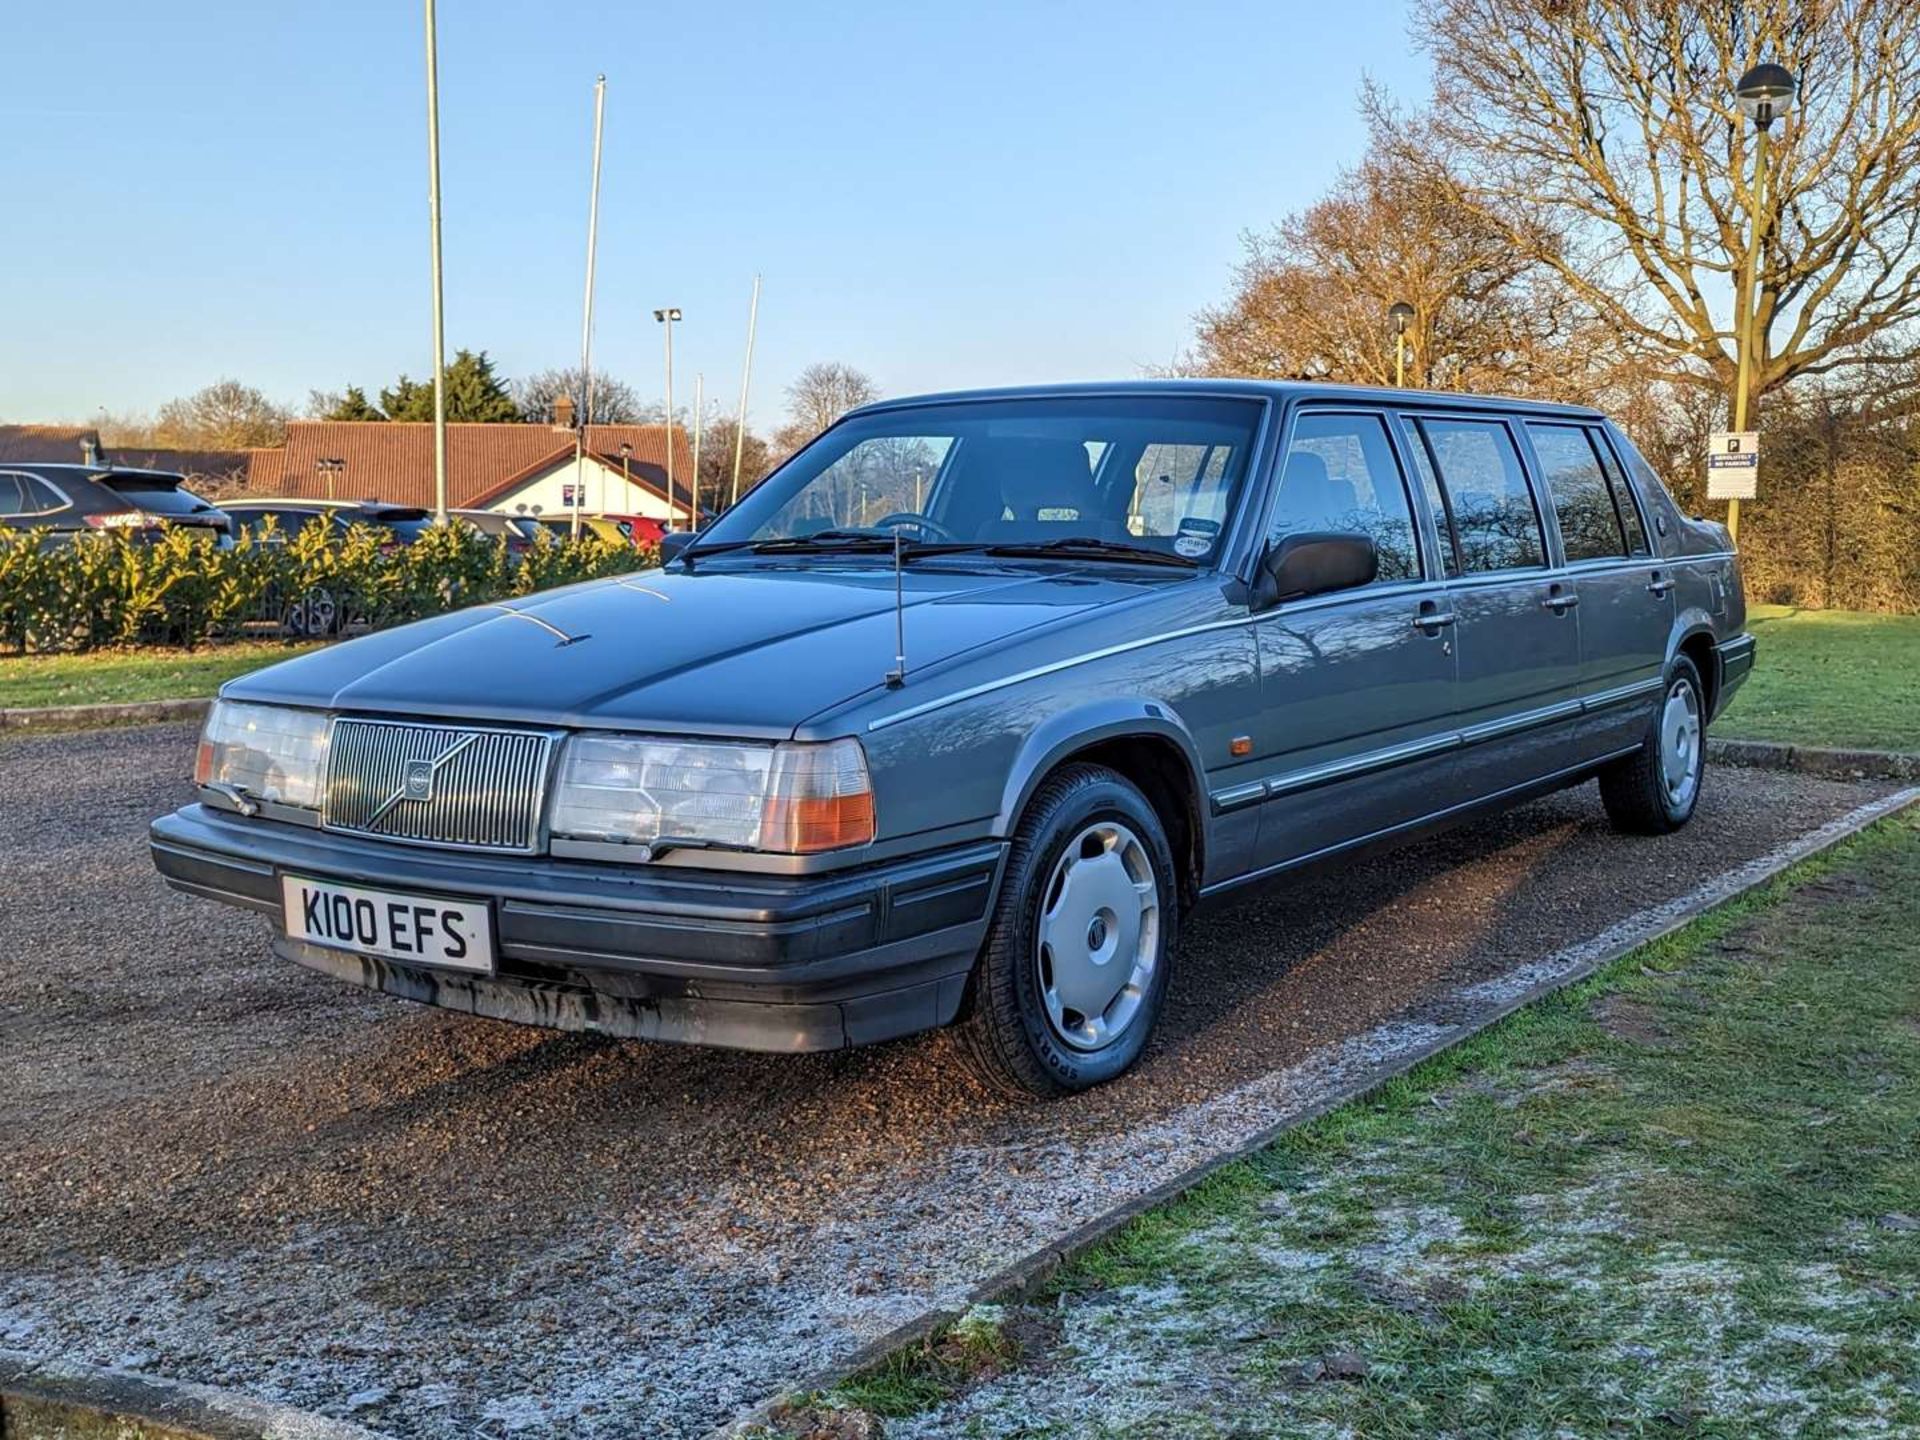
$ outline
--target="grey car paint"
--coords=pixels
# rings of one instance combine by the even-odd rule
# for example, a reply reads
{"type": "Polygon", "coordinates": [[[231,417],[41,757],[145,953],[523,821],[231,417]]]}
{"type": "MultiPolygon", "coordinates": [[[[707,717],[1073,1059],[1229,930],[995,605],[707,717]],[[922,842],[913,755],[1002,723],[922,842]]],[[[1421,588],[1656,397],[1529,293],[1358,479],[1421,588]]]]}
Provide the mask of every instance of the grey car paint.
{"type": "MultiPolygon", "coordinates": [[[[223,696],[359,713],[754,739],[858,737],[872,772],[879,835],[869,848],[800,857],[672,850],[643,868],[652,873],[824,875],[1009,837],[1038,782],[1068,755],[1120,743],[1160,758],[1193,839],[1188,894],[1207,893],[1585,775],[1644,736],[1666,668],[1684,645],[1701,657],[1715,710],[1752,660],[1735,560],[1722,527],[1684,517],[1620,431],[1591,410],[1464,397],[1258,382],[1158,382],[963,394],[868,408],[1068,393],[1112,395],[1166,391],[1245,397],[1264,408],[1253,470],[1215,567],[1194,572],[1088,560],[1006,563],[954,556],[909,566],[901,579],[906,682],[892,687],[895,575],[873,556],[671,567],[448,615],[332,647],[229,683],[223,696]],[[1439,572],[1435,518],[1418,485],[1411,485],[1425,578],[1300,599],[1257,612],[1250,603],[1272,490],[1293,420],[1309,405],[1381,412],[1405,448],[1405,415],[1474,415],[1519,428],[1531,416],[1600,426],[1633,482],[1647,520],[1652,555],[1569,568],[1537,476],[1548,564],[1533,571],[1447,578],[1439,572]]],[[[947,982],[908,1029],[950,1018],[960,992],[947,982]]],[[[379,845],[354,857],[354,874],[377,880],[379,845]]],[[[185,820],[155,842],[178,851],[192,843],[185,820]]],[[[604,861],[605,849],[554,845],[554,855],[604,861]]],[[[218,889],[198,870],[184,888],[218,889]]]]}

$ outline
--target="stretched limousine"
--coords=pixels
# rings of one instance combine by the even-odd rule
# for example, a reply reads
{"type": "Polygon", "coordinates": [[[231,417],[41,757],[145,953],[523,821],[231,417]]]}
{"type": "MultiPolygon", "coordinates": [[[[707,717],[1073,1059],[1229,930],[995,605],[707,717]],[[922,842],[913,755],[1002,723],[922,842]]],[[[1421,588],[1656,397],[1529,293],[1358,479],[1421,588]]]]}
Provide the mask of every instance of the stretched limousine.
{"type": "Polygon", "coordinates": [[[1676,831],[1693,813],[1703,783],[1703,731],[1753,664],[1736,557],[1722,526],[1685,517],[1619,427],[1590,409],[1462,396],[1282,383],[1191,381],[1000,390],[880,402],[841,419],[702,534],[668,536],[661,568],[441,616],[308,654],[227,684],[208,719],[197,757],[198,802],[153,822],[152,855],[171,885],[268,916],[281,956],[355,984],[480,1015],[655,1040],[796,1051],[870,1043],[957,1021],[985,1078],[1017,1095],[1056,1095],[1120,1075],[1147,1045],[1172,977],[1180,918],[1207,896],[1591,780],[1616,826],[1642,835],[1676,831]]]}

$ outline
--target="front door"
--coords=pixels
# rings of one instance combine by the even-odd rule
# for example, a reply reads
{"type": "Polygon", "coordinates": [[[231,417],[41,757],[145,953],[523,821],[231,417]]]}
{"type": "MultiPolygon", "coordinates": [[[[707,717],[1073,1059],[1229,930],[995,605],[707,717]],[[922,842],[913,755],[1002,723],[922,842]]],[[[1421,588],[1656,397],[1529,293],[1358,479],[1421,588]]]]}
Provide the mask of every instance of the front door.
{"type": "Polygon", "coordinates": [[[1411,420],[1410,447],[1441,536],[1443,559],[1448,566],[1447,599],[1457,637],[1459,672],[1458,728],[1462,739],[1456,776],[1462,801],[1484,799],[1574,765],[1580,698],[1579,597],[1571,580],[1551,570],[1545,530],[1511,425],[1498,417],[1426,416],[1411,420]]]}
{"type": "Polygon", "coordinates": [[[1378,411],[1309,409],[1296,418],[1271,512],[1268,544],[1301,532],[1362,533],[1373,539],[1379,558],[1378,578],[1369,587],[1282,603],[1256,620],[1263,714],[1255,742],[1265,786],[1257,849],[1263,869],[1294,861],[1417,819],[1452,789],[1453,747],[1450,734],[1455,680],[1454,647],[1438,582],[1428,573],[1407,485],[1385,420],[1378,411]]]}

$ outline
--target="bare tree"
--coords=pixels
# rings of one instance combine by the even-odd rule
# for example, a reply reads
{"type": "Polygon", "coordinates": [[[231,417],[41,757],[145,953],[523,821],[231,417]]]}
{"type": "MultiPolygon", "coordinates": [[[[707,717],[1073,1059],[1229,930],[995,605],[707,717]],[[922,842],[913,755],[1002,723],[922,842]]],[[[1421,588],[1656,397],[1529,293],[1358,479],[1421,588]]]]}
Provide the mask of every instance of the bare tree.
{"type": "MultiPolygon", "coordinates": [[[[551,423],[553,416],[553,402],[563,394],[572,397],[576,416],[586,416],[585,384],[578,366],[543,370],[513,384],[513,395],[523,421],[530,423],[551,423]]],[[[630,424],[653,418],[633,387],[613,376],[596,372],[592,377],[592,397],[591,422],[598,424],[630,424]]]]}
{"type": "MultiPolygon", "coordinates": [[[[1360,165],[1342,175],[1328,196],[1261,235],[1246,236],[1246,256],[1227,302],[1201,313],[1196,347],[1182,367],[1202,372],[1391,385],[1396,378],[1396,348],[1388,307],[1403,300],[1415,310],[1408,332],[1408,381],[1430,387],[1587,399],[1619,359],[1586,310],[1558,284],[1540,284],[1547,273],[1536,259],[1516,247],[1502,225],[1460,198],[1458,184],[1437,163],[1414,169],[1393,162],[1397,118],[1380,109],[1373,115],[1374,143],[1360,165]]],[[[1532,249],[1548,246],[1552,237],[1539,235],[1532,249]]]]}
{"type": "Polygon", "coordinates": [[[154,442],[169,448],[217,450],[233,450],[284,443],[288,413],[287,408],[269,400],[260,390],[232,379],[223,379],[191,394],[168,401],[159,410],[153,430],[154,442]]]}
{"type": "Polygon", "coordinates": [[[837,362],[816,362],[804,368],[787,388],[788,422],[776,433],[775,446],[783,454],[790,454],[853,409],[879,398],[881,392],[869,376],[853,367],[837,362]]]}
{"type": "MultiPolygon", "coordinates": [[[[1647,0],[1417,0],[1415,30],[1436,64],[1432,139],[1468,163],[1466,195],[1616,334],[1664,358],[1671,369],[1732,390],[1735,381],[1734,314],[1758,314],[1750,394],[1755,400],[1800,376],[1904,366],[1920,354],[1912,323],[1920,307],[1920,5],[1856,0],[1699,5],[1647,0]],[[1773,133],[1771,180],[1763,200],[1753,186],[1755,131],[1733,102],[1737,77],[1763,58],[1784,64],[1801,79],[1800,103],[1773,133]],[[1756,285],[1749,287],[1743,262],[1754,226],[1760,230],[1756,285]]],[[[1423,146],[1412,143],[1397,158],[1420,166],[1423,146]]]]}
{"type": "MultiPolygon", "coordinates": [[[[736,420],[715,401],[703,426],[699,479],[702,512],[716,513],[731,503],[736,420]]],[[[748,428],[741,448],[742,456],[740,492],[743,496],[760,482],[772,467],[772,456],[767,442],[748,428]]]]}

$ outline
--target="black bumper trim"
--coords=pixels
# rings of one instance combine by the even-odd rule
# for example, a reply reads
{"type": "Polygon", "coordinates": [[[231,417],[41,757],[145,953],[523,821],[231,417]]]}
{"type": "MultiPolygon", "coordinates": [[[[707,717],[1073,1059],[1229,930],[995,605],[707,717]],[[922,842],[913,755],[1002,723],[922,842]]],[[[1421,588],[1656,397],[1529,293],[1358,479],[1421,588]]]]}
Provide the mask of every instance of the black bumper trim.
{"type": "Polygon", "coordinates": [[[494,905],[500,971],[490,978],[439,972],[277,938],[274,949],[287,958],[373,989],[498,1018],[617,1034],[763,1049],[828,1048],[909,1033],[952,1019],[986,930],[1006,849],[995,840],[866,867],[802,877],[430,851],[239,817],[192,804],[152,823],[150,851],[170,887],[279,918],[283,872],[401,891],[487,897],[494,905]]]}

